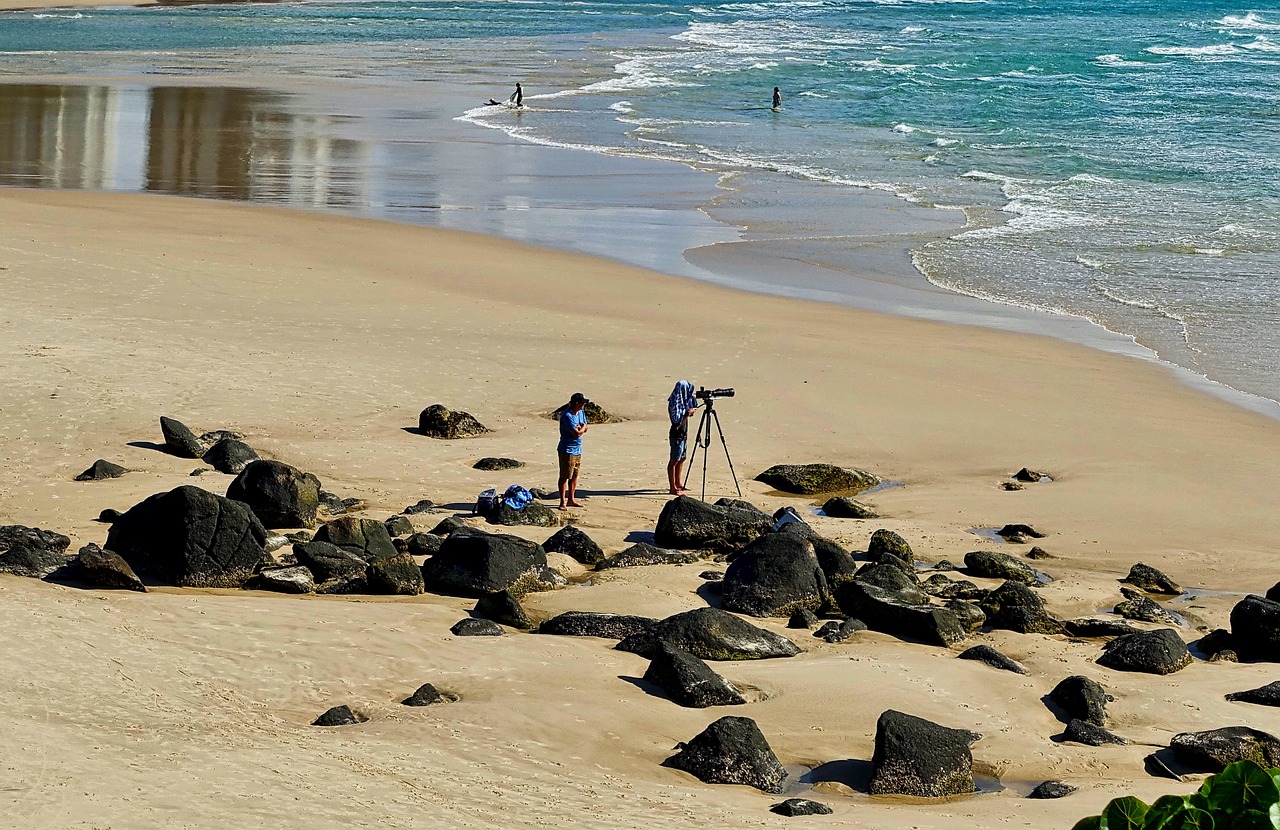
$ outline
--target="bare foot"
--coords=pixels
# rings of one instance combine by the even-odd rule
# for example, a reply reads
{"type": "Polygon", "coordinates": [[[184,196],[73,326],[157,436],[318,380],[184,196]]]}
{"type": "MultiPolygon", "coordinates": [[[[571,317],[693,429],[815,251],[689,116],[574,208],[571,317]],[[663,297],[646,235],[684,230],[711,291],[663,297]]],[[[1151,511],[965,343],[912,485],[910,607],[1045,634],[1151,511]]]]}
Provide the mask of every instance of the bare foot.
{"type": "Polygon", "coordinates": [[[574,507],[582,507],[583,505],[578,502],[574,501],[569,501],[567,506],[574,507]]]}
{"type": "Polygon", "coordinates": [[[681,491],[680,489],[670,489],[668,494],[678,495],[681,491]]]}
{"type": "Polygon", "coordinates": [[[567,509],[566,505],[562,503],[563,504],[558,505],[558,509],[561,510],[565,510],[567,509]]]}

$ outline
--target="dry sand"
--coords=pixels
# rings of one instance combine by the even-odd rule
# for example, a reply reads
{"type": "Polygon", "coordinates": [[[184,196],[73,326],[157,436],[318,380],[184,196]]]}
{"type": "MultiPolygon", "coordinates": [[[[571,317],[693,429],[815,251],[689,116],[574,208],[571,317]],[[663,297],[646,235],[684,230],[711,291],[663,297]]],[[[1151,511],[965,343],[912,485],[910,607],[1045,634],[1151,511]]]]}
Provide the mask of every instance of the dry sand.
{"type": "MultiPolygon", "coordinates": [[[[222,492],[230,479],[158,451],[158,415],[173,415],[199,430],[235,428],[259,451],[318,474],[329,490],[368,501],[367,515],[381,519],[424,497],[461,509],[485,486],[554,485],[555,425],[542,416],[578,389],[627,420],[588,431],[582,488],[588,503],[573,519],[610,552],[652,527],[665,498],[665,396],[677,378],[739,391],[719,406],[745,496],[767,509],[814,502],[770,492],[750,477],[773,463],[823,461],[868,469],[902,485],[867,498],[889,519],[861,522],[813,517],[817,529],[859,550],[878,526],[900,531],[926,562],[998,545],[967,531],[1021,521],[1048,531],[1045,600],[1062,617],[1112,606],[1128,565],[1145,560],[1186,585],[1217,591],[1176,607],[1210,627],[1222,626],[1239,593],[1264,590],[1280,578],[1272,553],[1280,526],[1271,481],[1280,462],[1280,424],[1183,386],[1164,368],[1046,339],[930,323],[729,291],[585,257],[456,233],[229,204],[146,196],[7,191],[0,193],[0,390],[0,520],[66,532],[77,546],[106,539],[97,513],[188,482],[222,492]],[[495,431],[475,440],[439,442],[409,432],[422,408],[436,402],[471,412],[495,431]],[[119,480],[78,484],[71,479],[101,456],[133,470],[119,480]],[[1054,482],[1006,493],[998,483],[1023,465],[1052,472],[1054,482]],[[514,473],[478,473],[474,459],[503,454],[529,463],[514,473]]],[[[535,827],[776,826],[772,797],[743,787],[707,785],[659,763],[721,714],[752,716],[786,765],[828,766],[842,782],[817,787],[836,813],[807,824],[872,828],[1065,827],[1123,792],[1150,798],[1191,787],[1144,775],[1145,746],[1092,748],[1049,741],[1062,728],[1039,699],[1067,674],[1093,675],[1112,693],[1115,732],[1162,746],[1174,732],[1240,724],[1280,733],[1280,715],[1221,697],[1275,679],[1268,665],[1196,664],[1168,678],[1123,674],[1093,665],[1099,644],[1004,632],[976,636],[1031,668],[1023,678],[873,632],[837,646],[787,631],[806,651],[794,659],[715,665],[763,699],[744,707],[687,711],[636,686],[646,662],[601,640],[524,635],[460,640],[447,633],[472,602],[429,595],[411,599],[287,597],[254,592],[157,590],[145,595],[80,590],[0,575],[1,825],[16,827],[535,827]],[[853,793],[870,757],[876,717],[890,707],[984,734],[973,755],[1006,789],[945,803],[908,803],[853,793]],[[307,726],[320,711],[342,702],[368,714],[368,723],[331,731],[307,726]],[[449,705],[411,710],[397,703],[425,681],[462,696],[449,705]],[[1026,788],[1049,777],[1070,781],[1083,791],[1060,801],[1026,801],[1026,788]]],[[[696,593],[707,565],[631,569],[525,601],[535,618],[573,609],[665,615],[705,604],[696,593]]],[[[733,495],[723,456],[713,448],[708,496],[733,495]]],[[[415,518],[426,529],[450,510],[415,518]]]]}

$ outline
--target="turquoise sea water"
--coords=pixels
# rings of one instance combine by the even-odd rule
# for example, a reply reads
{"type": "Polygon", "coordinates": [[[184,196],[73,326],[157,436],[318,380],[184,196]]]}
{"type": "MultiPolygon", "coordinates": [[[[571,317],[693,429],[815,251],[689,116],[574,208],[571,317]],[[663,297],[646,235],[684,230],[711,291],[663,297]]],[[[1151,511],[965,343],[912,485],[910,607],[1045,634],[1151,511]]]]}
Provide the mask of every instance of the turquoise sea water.
{"type": "MultiPolygon", "coordinates": [[[[1194,0],[1100,3],[1087,0],[799,0],[714,4],[480,0],[462,3],[384,2],[198,6],[0,14],[0,47],[9,71],[55,71],[73,55],[79,68],[114,59],[102,54],[180,56],[188,51],[229,50],[245,61],[285,46],[348,49],[375,44],[382,58],[441,44],[465,52],[467,42],[540,38],[592,51],[615,69],[573,83],[561,72],[525,76],[526,111],[481,107],[458,116],[530,141],[599,152],[670,159],[719,171],[768,169],[819,186],[875,187],[922,205],[963,207],[970,226],[914,252],[916,265],[937,286],[993,301],[1082,316],[1154,349],[1161,357],[1242,390],[1280,401],[1280,26],[1280,7],[1194,0]],[[780,113],[768,107],[774,85],[785,95],[780,113]]],[[[840,228],[816,221],[813,233],[838,236],[840,228]]]]}

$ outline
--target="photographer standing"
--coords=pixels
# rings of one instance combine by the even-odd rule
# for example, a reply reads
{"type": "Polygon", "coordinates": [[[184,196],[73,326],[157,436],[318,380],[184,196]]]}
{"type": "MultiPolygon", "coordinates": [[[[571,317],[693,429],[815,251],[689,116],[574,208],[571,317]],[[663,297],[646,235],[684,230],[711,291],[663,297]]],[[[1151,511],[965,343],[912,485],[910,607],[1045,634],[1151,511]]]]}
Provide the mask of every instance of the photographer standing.
{"type": "Polygon", "coordinates": [[[581,466],[582,450],[582,437],[588,429],[587,418],[584,410],[589,402],[582,392],[574,392],[559,419],[560,439],[557,448],[559,467],[558,489],[560,502],[559,509],[563,510],[567,507],[581,507],[575,498],[578,478],[581,466]]]}
{"type": "Polygon", "coordinates": [[[681,474],[686,457],[688,420],[698,407],[692,383],[687,380],[680,380],[675,384],[668,401],[668,412],[671,424],[669,433],[670,451],[670,458],[667,468],[670,494],[677,495],[684,490],[681,474]]]}

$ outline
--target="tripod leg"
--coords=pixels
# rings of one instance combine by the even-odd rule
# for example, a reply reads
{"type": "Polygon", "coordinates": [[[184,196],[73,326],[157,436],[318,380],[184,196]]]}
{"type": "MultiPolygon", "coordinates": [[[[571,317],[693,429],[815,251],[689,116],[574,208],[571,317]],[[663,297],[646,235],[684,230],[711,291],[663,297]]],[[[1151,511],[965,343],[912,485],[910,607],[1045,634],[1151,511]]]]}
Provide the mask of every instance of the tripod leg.
{"type": "MultiPolygon", "coordinates": [[[[725,452],[726,457],[737,491],[739,497],[741,498],[741,491],[727,446],[727,443],[719,421],[718,414],[713,412],[716,429],[725,452]]],[[[710,430],[708,427],[708,445],[710,442],[710,430]]],[[[705,463],[705,453],[704,455],[704,465],[705,463]]]]}
{"type": "Polygon", "coordinates": [[[694,435],[693,447],[689,455],[685,472],[685,478],[681,485],[681,489],[687,489],[687,485],[691,475],[694,464],[698,451],[703,426],[706,416],[706,411],[704,411],[699,422],[694,435]]]}
{"type": "MultiPolygon", "coordinates": [[[[707,465],[709,454],[711,427],[710,419],[706,416],[716,417],[715,413],[713,409],[708,408],[704,416],[703,421],[706,425],[705,430],[705,441],[703,441],[703,462],[702,477],[701,500],[705,502],[705,493],[707,465]]],[[[703,431],[700,423],[700,433],[703,431]]]]}

